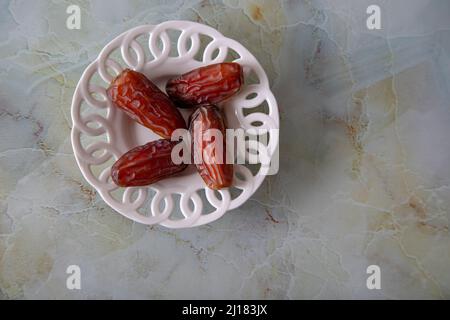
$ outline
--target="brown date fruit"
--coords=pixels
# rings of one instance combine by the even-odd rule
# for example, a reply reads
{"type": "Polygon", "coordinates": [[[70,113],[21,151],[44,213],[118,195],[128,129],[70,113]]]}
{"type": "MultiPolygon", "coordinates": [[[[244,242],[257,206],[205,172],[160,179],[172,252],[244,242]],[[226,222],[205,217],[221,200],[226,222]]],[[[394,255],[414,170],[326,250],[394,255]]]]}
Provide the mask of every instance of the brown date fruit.
{"type": "Polygon", "coordinates": [[[143,74],[129,69],[124,69],[112,82],[107,91],[109,97],[115,105],[124,111],[134,120],[153,131],[164,138],[170,138],[173,131],[179,128],[186,128],[186,124],[181,114],[170,99],[154,84],[143,74]]]}
{"type": "Polygon", "coordinates": [[[237,63],[229,62],[214,64],[196,69],[168,81],[166,85],[166,91],[170,98],[180,107],[190,107],[200,105],[216,104],[230,97],[239,91],[243,82],[243,71],[241,66],[237,63]]]}
{"type": "Polygon", "coordinates": [[[226,164],[226,130],[225,121],[220,111],[216,106],[200,106],[190,117],[190,132],[193,142],[192,155],[198,171],[204,181],[209,188],[217,190],[231,186],[233,178],[233,164],[226,164]],[[215,136],[213,132],[220,133],[220,137],[215,136]],[[212,131],[209,129],[216,129],[212,131]]]}
{"type": "Polygon", "coordinates": [[[113,165],[111,171],[112,178],[115,184],[121,187],[143,186],[151,184],[182,171],[187,167],[187,164],[181,164],[177,165],[172,162],[171,156],[172,148],[180,142],[164,139],[160,139],[132,149],[120,157],[113,165]]]}

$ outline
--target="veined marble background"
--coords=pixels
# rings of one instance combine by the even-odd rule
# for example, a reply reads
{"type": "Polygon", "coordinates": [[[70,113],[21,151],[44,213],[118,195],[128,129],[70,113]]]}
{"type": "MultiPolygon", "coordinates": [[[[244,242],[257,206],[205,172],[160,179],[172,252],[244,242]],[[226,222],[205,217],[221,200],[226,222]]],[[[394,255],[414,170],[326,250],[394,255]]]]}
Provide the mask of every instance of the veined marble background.
{"type": "Polygon", "coordinates": [[[0,299],[168,298],[377,299],[450,299],[450,168],[450,2],[446,0],[405,0],[175,1],[61,1],[0,1],[0,210],[0,299]],[[269,75],[281,111],[280,171],[278,175],[268,177],[257,193],[243,206],[210,225],[188,230],[172,230],[157,226],[150,227],[131,222],[110,209],[82,177],[74,159],[69,137],[71,128],[70,108],[72,95],[83,70],[112,38],[134,26],[157,23],[172,19],[200,21],[241,42],[257,57],[269,75]],[[82,30],[68,30],[66,9],[69,4],[78,4],[82,10],[82,30]],[[80,265],[82,289],[70,291],[66,287],[66,267],[72,264],[80,265]],[[382,30],[368,30],[366,9],[372,3],[381,7],[382,30]],[[370,290],[366,287],[367,267],[373,263],[381,267],[381,290],[370,290]]]}

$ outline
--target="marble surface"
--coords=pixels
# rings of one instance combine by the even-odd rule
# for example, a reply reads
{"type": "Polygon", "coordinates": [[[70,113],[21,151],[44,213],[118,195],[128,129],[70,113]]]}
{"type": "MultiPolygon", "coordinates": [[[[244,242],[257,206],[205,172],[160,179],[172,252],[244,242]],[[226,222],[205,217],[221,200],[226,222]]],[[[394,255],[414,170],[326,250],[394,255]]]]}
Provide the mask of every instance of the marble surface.
{"type": "Polygon", "coordinates": [[[450,200],[450,2],[445,0],[383,1],[378,0],[204,1],[12,1],[0,0],[0,244],[0,299],[166,298],[381,299],[450,299],[450,238],[449,234],[450,200]],[[241,42],[255,54],[269,75],[281,112],[280,173],[267,178],[260,190],[243,206],[210,225],[188,230],[173,230],[136,224],[113,212],[82,177],[76,165],[69,138],[71,128],[70,107],[72,95],[83,70],[105,44],[118,34],[136,25],[157,23],[172,19],[184,19],[202,22],[241,42]],[[68,30],[65,26],[67,5],[74,3],[81,7],[82,30],[68,30]],[[73,264],[80,265],[82,289],[70,291],[66,287],[66,267],[73,264]],[[366,9],[370,3],[381,7],[382,30],[368,30],[366,9]],[[368,290],[366,268],[374,263],[381,268],[381,290],[368,290]]]}

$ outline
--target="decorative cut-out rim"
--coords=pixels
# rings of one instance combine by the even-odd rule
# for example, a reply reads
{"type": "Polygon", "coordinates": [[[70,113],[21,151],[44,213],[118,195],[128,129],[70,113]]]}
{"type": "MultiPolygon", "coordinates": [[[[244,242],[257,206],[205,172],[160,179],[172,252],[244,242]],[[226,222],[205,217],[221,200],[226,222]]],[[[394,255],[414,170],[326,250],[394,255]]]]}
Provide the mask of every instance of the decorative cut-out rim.
{"type": "MultiPolygon", "coordinates": [[[[270,89],[268,79],[262,67],[253,55],[236,41],[225,37],[216,30],[206,25],[188,21],[168,21],[157,25],[145,25],[134,28],[120,35],[105,46],[96,59],[85,70],[77,86],[73,97],[71,114],[73,122],[71,138],[76,161],[84,177],[97,191],[105,202],[121,214],[135,221],[148,225],[159,224],[171,228],[183,228],[203,225],[218,219],[228,210],[236,208],[241,205],[258,189],[269,169],[262,164],[255,175],[245,165],[235,165],[234,183],[232,188],[215,191],[208,189],[194,169],[190,174],[170,178],[146,187],[120,188],[113,183],[110,176],[111,163],[131,148],[118,131],[126,117],[112,105],[106,94],[106,88],[114,77],[110,70],[117,74],[126,67],[142,72],[152,79],[161,79],[168,75],[181,74],[204,65],[222,62],[227,59],[230,49],[240,56],[233,60],[243,66],[246,80],[252,73],[257,77],[258,82],[244,85],[239,93],[221,105],[227,119],[228,127],[233,128],[254,129],[271,131],[279,129],[279,119],[277,103],[270,89]],[[179,32],[176,43],[176,56],[170,55],[173,50],[169,32],[175,30],[179,32]],[[254,109],[263,104],[268,108],[266,113],[254,109]],[[146,37],[146,50],[139,41],[142,37],[146,37]],[[112,55],[120,53],[120,64],[112,55]],[[176,213],[181,214],[181,218],[173,219],[176,213]],[[245,115],[244,109],[253,109],[245,115]],[[94,77],[103,84],[95,83],[94,77]],[[208,212],[207,205],[213,210],[208,212]],[[205,44],[205,37],[210,41],[205,44]],[[180,200],[174,201],[175,195],[180,200]],[[261,124],[256,127],[253,123],[261,124]]],[[[278,144],[278,135],[271,134],[266,146],[257,141],[247,144],[248,152],[257,147],[265,149],[269,161],[277,150],[278,144]]]]}

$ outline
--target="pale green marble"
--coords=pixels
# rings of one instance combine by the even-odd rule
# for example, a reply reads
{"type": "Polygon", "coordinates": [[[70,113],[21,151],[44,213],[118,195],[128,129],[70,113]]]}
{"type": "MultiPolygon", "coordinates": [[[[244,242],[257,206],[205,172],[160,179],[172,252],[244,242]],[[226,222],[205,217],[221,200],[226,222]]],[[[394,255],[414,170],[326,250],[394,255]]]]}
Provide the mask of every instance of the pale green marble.
{"type": "Polygon", "coordinates": [[[0,232],[0,299],[162,298],[262,298],[291,299],[369,298],[384,299],[411,298],[450,298],[450,239],[448,230],[450,213],[450,3],[444,0],[384,1],[351,0],[231,1],[10,1],[0,0],[0,232]],[[109,40],[129,28],[143,24],[153,24],[172,19],[186,19],[206,23],[245,45],[259,60],[269,75],[281,112],[280,173],[268,178],[258,192],[243,206],[210,225],[188,230],[171,230],[161,227],[146,227],[127,220],[111,210],[82,177],[75,162],[69,138],[71,128],[70,109],[72,95],[83,70],[109,40]],[[370,31],[365,27],[366,7],[377,2],[382,8],[382,30],[370,31]],[[82,7],[82,30],[75,31],[65,28],[66,8],[71,2],[82,7]],[[82,272],[82,291],[66,290],[66,267],[71,264],[80,265],[82,272]],[[382,290],[368,290],[366,286],[366,267],[372,264],[380,265],[382,274],[382,290]]]}

